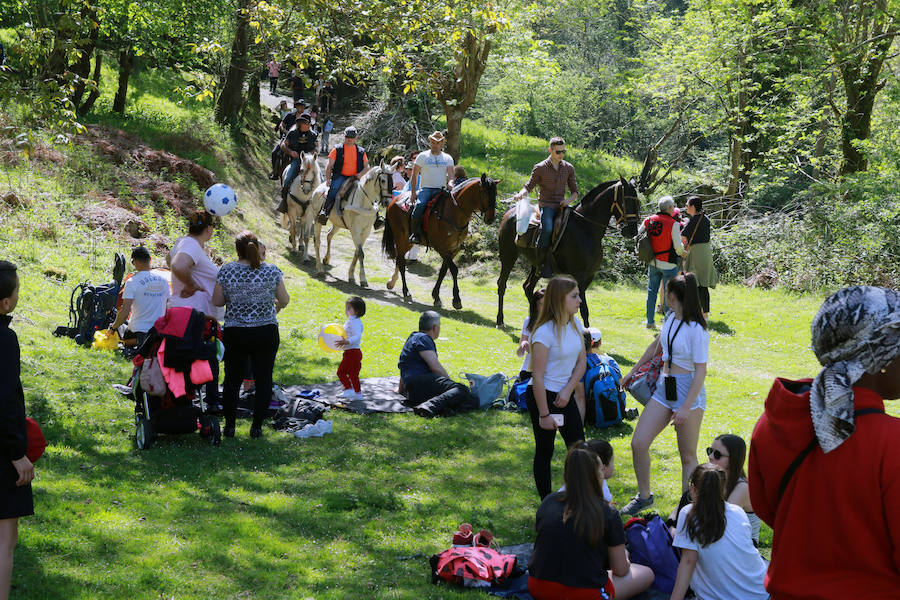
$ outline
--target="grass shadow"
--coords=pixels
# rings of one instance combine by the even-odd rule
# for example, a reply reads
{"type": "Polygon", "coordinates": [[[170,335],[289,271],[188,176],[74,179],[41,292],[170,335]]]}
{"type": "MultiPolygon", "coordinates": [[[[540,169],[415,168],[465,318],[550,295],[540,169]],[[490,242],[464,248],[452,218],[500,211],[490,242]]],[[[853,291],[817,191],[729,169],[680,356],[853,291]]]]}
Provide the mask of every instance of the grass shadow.
{"type": "Polygon", "coordinates": [[[716,332],[722,335],[733,335],[737,332],[726,323],[722,321],[708,321],[708,329],[716,332]]]}
{"type": "Polygon", "coordinates": [[[610,355],[621,367],[628,366],[632,366],[636,364],[636,362],[619,354],[615,353],[609,353],[609,357],[610,355]]]}

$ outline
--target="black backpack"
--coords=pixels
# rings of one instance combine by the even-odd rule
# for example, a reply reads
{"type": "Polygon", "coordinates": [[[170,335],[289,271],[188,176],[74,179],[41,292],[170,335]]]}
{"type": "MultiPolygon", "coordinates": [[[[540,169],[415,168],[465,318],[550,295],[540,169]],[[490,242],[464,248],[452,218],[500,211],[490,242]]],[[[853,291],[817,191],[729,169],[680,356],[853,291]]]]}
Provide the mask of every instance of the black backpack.
{"type": "Polygon", "coordinates": [[[69,318],[69,325],[57,327],[53,334],[58,337],[66,336],[85,346],[91,346],[95,331],[107,329],[116,318],[116,306],[126,266],[124,255],[116,253],[112,282],[96,286],[83,282],[74,287],[70,297],[69,318]]]}

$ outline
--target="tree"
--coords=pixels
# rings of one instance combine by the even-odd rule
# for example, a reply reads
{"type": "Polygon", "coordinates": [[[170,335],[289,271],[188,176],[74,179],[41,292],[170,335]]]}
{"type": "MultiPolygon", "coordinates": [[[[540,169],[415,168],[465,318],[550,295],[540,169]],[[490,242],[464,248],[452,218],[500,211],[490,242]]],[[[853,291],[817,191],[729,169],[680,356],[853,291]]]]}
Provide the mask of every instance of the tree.
{"type": "Polygon", "coordinates": [[[248,71],[248,54],[250,46],[250,20],[253,0],[238,0],[238,5],[235,11],[235,30],[231,50],[229,67],[221,93],[218,99],[215,111],[215,117],[217,122],[225,124],[234,124],[238,122],[242,106],[242,95],[243,87],[248,71]]]}

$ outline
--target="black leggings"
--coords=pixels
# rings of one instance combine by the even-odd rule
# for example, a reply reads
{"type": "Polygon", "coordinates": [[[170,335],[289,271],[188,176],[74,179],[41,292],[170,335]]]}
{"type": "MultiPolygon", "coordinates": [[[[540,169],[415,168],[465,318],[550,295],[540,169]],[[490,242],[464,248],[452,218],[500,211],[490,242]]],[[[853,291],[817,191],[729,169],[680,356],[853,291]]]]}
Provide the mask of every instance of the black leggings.
{"type": "MultiPolygon", "coordinates": [[[[551,479],[551,462],[554,450],[556,431],[542,429],[539,424],[539,413],[534,396],[533,387],[529,384],[526,397],[535,440],[535,452],[533,462],[533,472],[536,486],[541,500],[552,492],[551,479]]],[[[573,396],[564,408],[558,408],[552,404],[558,394],[554,392],[546,391],[546,396],[549,413],[564,414],[564,425],[559,430],[566,444],[567,448],[576,442],[584,439],[584,431],[581,417],[573,396]]]]}
{"type": "Polygon", "coordinates": [[[698,291],[702,312],[709,313],[710,299],[709,292],[709,288],[702,286],[698,286],[698,291]]]}
{"type": "Polygon", "coordinates": [[[223,393],[223,404],[226,426],[234,426],[236,419],[236,412],[239,389],[247,369],[248,359],[252,367],[255,379],[255,391],[253,419],[253,427],[261,426],[269,408],[272,394],[273,372],[274,364],[280,341],[278,326],[273,324],[256,327],[225,327],[223,333],[223,342],[226,349],[224,358],[225,368],[225,377],[223,393]]]}

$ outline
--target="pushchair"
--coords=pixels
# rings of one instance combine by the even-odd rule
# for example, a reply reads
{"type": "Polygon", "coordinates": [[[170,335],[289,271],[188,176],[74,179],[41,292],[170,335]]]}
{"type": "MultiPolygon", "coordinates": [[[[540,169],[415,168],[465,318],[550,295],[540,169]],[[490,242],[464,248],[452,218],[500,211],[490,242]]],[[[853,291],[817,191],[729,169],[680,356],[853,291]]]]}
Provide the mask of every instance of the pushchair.
{"type": "Polygon", "coordinates": [[[221,438],[219,418],[212,413],[206,391],[207,385],[217,386],[218,361],[220,353],[220,329],[216,320],[190,308],[177,307],[168,309],[150,330],[134,358],[135,369],[132,378],[132,392],[135,403],[135,440],[138,449],[146,449],[152,446],[158,434],[177,435],[197,432],[212,445],[219,445],[221,438]]]}

